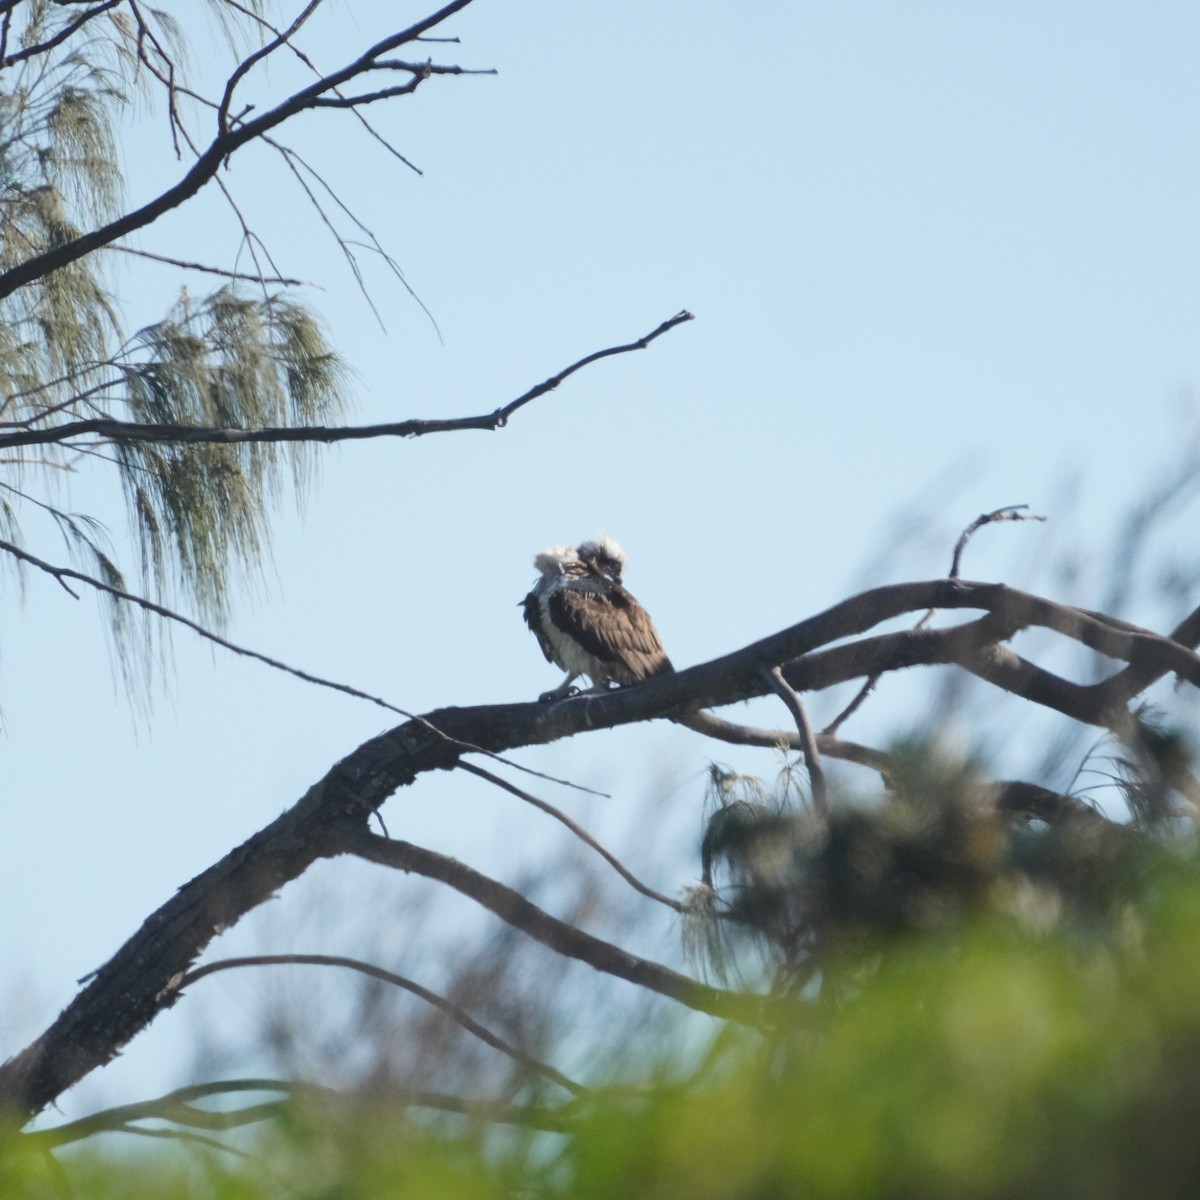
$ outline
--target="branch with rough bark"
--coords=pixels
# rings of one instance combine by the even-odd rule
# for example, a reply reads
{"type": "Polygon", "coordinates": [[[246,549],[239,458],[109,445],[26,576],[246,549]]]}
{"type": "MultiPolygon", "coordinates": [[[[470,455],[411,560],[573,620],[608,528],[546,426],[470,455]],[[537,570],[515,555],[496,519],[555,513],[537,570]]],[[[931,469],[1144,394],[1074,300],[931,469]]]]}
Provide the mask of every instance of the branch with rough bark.
{"type": "MultiPolygon", "coordinates": [[[[1131,681],[1145,686],[1168,672],[1200,684],[1200,660],[1189,647],[1200,639],[1200,612],[1192,613],[1171,638],[996,584],[938,580],[876,588],[721,658],[633,687],[560,701],[440,709],[414,718],[368,741],[343,758],[289,810],[176,892],[97,973],[44,1034],[0,1068],[0,1108],[21,1123],[116,1053],[160,1013],[175,1003],[197,957],[214,938],[321,858],[347,854],[442,881],[561,954],[715,1016],[756,1023],[770,1019],[771,1001],[707,986],[621,949],[544,912],[511,889],[433,851],[369,834],[366,820],[388,797],[430,771],[453,768],[470,746],[494,753],[660,717],[701,725],[699,710],[767,693],[764,672],[779,664],[789,687],[801,693],[877,672],[915,666],[956,665],[1018,695],[1086,723],[1122,730],[1133,720],[1126,707],[1131,681]],[[1075,684],[1019,657],[1001,643],[1021,628],[1043,626],[1129,665],[1095,685],[1075,684]],[[985,615],[955,626],[870,636],[827,649],[828,643],[861,635],[883,620],[929,608],[982,610],[985,615]]],[[[1051,810],[1050,793],[1009,790],[998,795],[1000,805],[1042,816],[1051,810]]]]}

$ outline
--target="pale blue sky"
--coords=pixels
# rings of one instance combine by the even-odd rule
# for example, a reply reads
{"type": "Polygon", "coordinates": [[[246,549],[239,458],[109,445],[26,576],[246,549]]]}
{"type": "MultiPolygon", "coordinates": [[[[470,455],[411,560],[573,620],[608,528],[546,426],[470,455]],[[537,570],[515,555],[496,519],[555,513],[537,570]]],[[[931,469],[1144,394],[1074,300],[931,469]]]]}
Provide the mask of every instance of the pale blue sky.
{"type": "MultiPolygon", "coordinates": [[[[530,699],[559,680],[519,621],[537,549],[609,530],[630,552],[628,583],[651,611],[677,665],[705,660],[791,623],[868,584],[944,573],[956,531],[982,510],[1027,501],[1052,523],[987,529],[972,547],[963,574],[1043,588],[1070,554],[1103,556],[1116,522],[1195,432],[1200,345],[1200,10],[1187,3],[564,3],[478,1],[452,22],[462,46],[429,46],[436,59],[498,69],[498,76],[439,80],[372,118],[425,173],[411,174],[335,115],[319,114],[287,135],[332,181],[402,266],[445,338],[376,264],[366,270],[383,333],[302,197],[271,158],[254,150],[234,159],[228,180],[283,271],[321,284],[306,292],[355,370],[356,421],[488,412],[585,353],[640,336],[686,306],[697,318],[645,351],[597,364],[521,412],[504,432],[349,445],[323,453],[322,479],[304,517],[280,513],[271,591],[238,604],[232,639],[412,708],[530,699]],[[1083,472],[1070,512],[1065,481],[1083,472]]],[[[24,605],[5,599],[1,678],[6,786],[0,813],[0,1055],[19,1048],[170,891],[288,806],[336,760],[389,723],[381,710],[301,684],[177,635],[170,691],[142,724],[116,696],[98,606],[31,576],[24,605]]],[[[734,754],[672,727],[609,732],[516,757],[615,794],[605,803],[545,792],[588,821],[657,886],[670,891],[690,880],[677,855],[698,829],[702,768],[711,757],[771,773],[770,755],[734,754]]],[[[475,782],[438,777],[394,798],[384,810],[391,830],[512,880],[546,850],[540,822],[475,782]]],[[[143,248],[228,264],[237,233],[215,193],[140,235],[143,248]]],[[[311,48],[328,67],[423,6],[332,2],[311,48]]],[[[121,1098],[173,1079],[156,1062],[212,990],[190,998],[108,1072],[102,1087],[121,1098]]],[[[140,123],[125,142],[131,201],[174,173],[162,126],[140,123]]],[[[170,271],[124,266],[117,281],[131,328],[157,318],[173,298],[170,271]]],[[[882,693],[853,735],[903,728],[929,679],[882,693]]],[[[347,904],[377,878],[341,865],[321,876],[347,904]]],[[[72,503],[119,517],[96,480],[78,480],[72,503]]],[[[1096,577],[1085,572],[1062,601],[1099,604],[1096,577]]],[[[1193,558],[1186,512],[1162,549],[1193,558]]],[[[299,913],[319,881],[300,881],[278,903],[299,913]]],[[[676,936],[665,921],[647,947],[667,957],[676,936]]],[[[1163,624],[1176,613],[1147,605],[1141,615],[1163,624]]],[[[753,718],[784,720],[765,704],[753,718]]]]}

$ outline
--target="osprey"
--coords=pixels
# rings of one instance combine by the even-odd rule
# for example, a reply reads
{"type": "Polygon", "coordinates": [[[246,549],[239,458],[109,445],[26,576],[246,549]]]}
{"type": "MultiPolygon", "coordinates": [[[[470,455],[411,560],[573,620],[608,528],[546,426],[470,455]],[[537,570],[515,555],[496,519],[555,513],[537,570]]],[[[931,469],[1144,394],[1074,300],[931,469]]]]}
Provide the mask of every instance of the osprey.
{"type": "Polygon", "coordinates": [[[558,700],[571,693],[573,680],[585,674],[593,681],[589,693],[604,693],[612,680],[624,686],[674,670],[648,614],[621,583],[626,559],[623,549],[608,534],[581,543],[577,548],[556,545],[540,552],[533,562],[541,576],[521,603],[525,621],[538,640],[546,659],[568,672],[566,678],[557,688],[542,694],[539,700],[558,700]]]}

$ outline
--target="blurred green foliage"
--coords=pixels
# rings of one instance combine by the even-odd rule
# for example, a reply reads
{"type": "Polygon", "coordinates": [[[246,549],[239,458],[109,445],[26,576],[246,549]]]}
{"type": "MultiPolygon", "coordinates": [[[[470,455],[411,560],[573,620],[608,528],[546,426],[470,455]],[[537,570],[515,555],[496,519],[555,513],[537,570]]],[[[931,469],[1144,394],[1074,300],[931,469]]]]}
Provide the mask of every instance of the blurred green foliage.
{"type": "MultiPolygon", "coordinates": [[[[362,1099],[335,1112],[299,1105],[288,1120],[242,1145],[249,1157],[176,1147],[149,1160],[107,1138],[64,1153],[54,1168],[30,1141],[11,1147],[0,1171],[0,1195],[7,1197],[210,1197],[228,1200],[292,1195],[323,1200],[513,1196],[687,1200],[765,1200],[772,1197],[1060,1197],[1192,1196],[1200,1179],[1200,1148],[1195,1129],[1200,1090],[1200,868],[1192,852],[1161,844],[1126,859],[1104,854],[1118,889],[1108,891],[1105,925],[1029,914],[1052,897],[975,906],[952,921],[922,922],[845,940],[822,966],[827,983],[782,1001],[787,1018],[768,1034],[723,1030],[700,1071],[668,1060],[648,1066],[645,1091],[599,1091],[556,1111],[571,1132],[559,1134],[453,1116],[432,1123],[383,1100],[362,1099]],[[688,1080],[655,1085],[650,1077],[688,1080]]],[[[982,888],[978,864],[961,875],[973,896],[982,888]]]]}

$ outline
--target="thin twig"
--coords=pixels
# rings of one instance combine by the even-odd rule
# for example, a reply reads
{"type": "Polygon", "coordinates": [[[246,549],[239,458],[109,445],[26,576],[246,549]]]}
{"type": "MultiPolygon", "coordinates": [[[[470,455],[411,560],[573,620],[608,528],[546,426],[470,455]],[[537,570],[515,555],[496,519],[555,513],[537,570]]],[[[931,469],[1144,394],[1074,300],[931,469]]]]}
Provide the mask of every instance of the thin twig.
{"type": "MultiPolygon", "coordinates": [[[[958,579],[962,555],[969,541],[976,531],[985,525],[1000,521],[1033,520],[1043,522],[1047,520],[1045,516],[1025,513],[1026,504],[1004,506],[989,513],[980,515],[963,530],[957,541],[953,552],[948,579],[958,579]]],[[[848,705],[828,724],[823,732],[830,735],[835,734],[842,724],[857,711],[873,691],[881,675],[875,674],[866,679],[858,692],[848,705]]],[[[926,627],[938,610],[931,608],[912,626],[915,631],[926,627]]]]}
{"type": "Polygon", "coordinates": [[[178,985],[180,991],[206,977],[220,971],[252,966],[309,965],[342,967],[368,976],[409,992],[437,1009],[474,1037],[511,1058],[525,1068],[558,1084],[576,1096],[586,1094],[588,1089],[561,1073],[554,1067],[535,1058],[477,1022],[461,1006],[407,978],[364,961],[342,956],[303,954],[245,956],[214,961],[188,972],[178,985]]]}
{"type": "Polygon", "coordinates": [[[510,417],[527,403],[551,391],[580,369],[603,358],[646,348],[650,343],[675,327],[695,318],[685,309],[638,340],[591,353],[491,413],[472,417],[441,419],[413,419],[397,422],[351,427],[291,426],[253,429],[221,428],[175,424],[125,422],[106,418],[79,420],[39,430],[28,429],[0,435],[0,449],[62,442],[86,435],[96,435],[110,442],[140,442],[186,444],[221,444],[297,442],[328,443],[384,437],[418,437],[430,434],[471,430],[494,431],[505,427],[510,417]]]}
{"type": "Polygon", "coordinates": [[[985,525],[1001,521],[1022,521],[1029,520],[1043,522],[1047,520],[1046,516],[1024,512],[1029,506],[1025,504],[1003,506],[987,514],[982,514],[969,524],[962,532],[954,548],[948,577],[952,579],[958,578],[962,555],[969,541],[976,531],[985,525]]]}
{"type": "MultiPolygon", "coordinates": [[[[316,196],[301,173],[301,169],[309,175],[369,241],[371,250],[378,254],[430,321],[441,342],[442,338],[441,330],[431,312],[411,285],[397,262],[385,249],[374,233],[369,229],[316,169],[294,150],[265,135],[263,140],[282,154],[287,165],[308,197],[311,203],[338,243],[351,268],[368,303],[374,311],[374,305],[367,291],[351,247],[353,243],[338,232],[316,196]]],[[[382,318],[375,312],[382,328],[382,318]]]]}
{"type": "Polygon", "coordinates": [[[680,913],[684,908],[679,902],[642,883],[609,851],[597,840],[561,810],[492,773],[471,763],[460,761],[459,768],[484,779],[546,813],[564,825],[578,838],[601,856],[638,892],[680,913]]]}
{"type": "Polygon", "coordinates": [[[820,819],[827,820],[829,815],[829,806],[825,778],[814,733],[803,704],[798,695],[788,684],[779,666],[768,669],[764,667],[760,672],[763,678],[783,701],[791,713],[796,724],[809,777],[814,810],[820,819]]]}
{"type": "Polygon", "coordinates": [[[112,245],[109,249],[181,268],[220,276],[239,281],[295,287],[306,286],[317,286],[302,280],[279,276],[263,276],[234,271],[193,262],[185,261],[139,249],[120,245],[112,245]]]}
{"type": "Polygon", "coordinates": [[[9,542],[0,539],[0,551],[6,551],[51,576],[76,600],[80,596],[67,584],[66,579],[76,580],[116,599],[131,604],[167,620],[181,624],[206,639],[234,653],[257,661],[307,682],[364,700],[412,720],[421,721],[434,733],[452,743],[462,751],[482,754],[512,768],[538,778],[590,794],[608,798],[606,794],[569,780],[549,775],[507,759],[472,743],[454,740],[424,718],[397,706],[384,699],[348,685],[317,676],[256,651],[229,641],[182,614],[139,595],[131,593],[74,569],[50,564],[9,542]]]}
{"type": "MultiPolygon", "coordinates": [[[[123,1133],[190,1140],[245,1157],[244,1151],[188,1130],[146,1129],[132,1123],[145,1120],[163,1120],[187,1127],[222,1131],[285,1115],[298,1101],[353,1104],[355,1098],[317,1084],[264,1078],[220,1081],[181,1088],[155,1099],[118,1106],[54,1127],[21,1134],[22,1144],[51,1149],[102,1133],[123,1133]],[[232,1110],[215,1111],[194,1106],[197,1100],[248,1092],[283,1093],[283,1099],[232,1110]]],[[[562,1133],[571,1127],[566,1105],[561,1109],[538,1106],[523,1107],[504,1101],[476,1100],[418,1089],[405,1088],[387,1092],[387,1100],[396,1105],[427,1108],[562,1133]]]]}
{"type": "Polygon", "coordinates": [[[204,638],[236,654],[253,659],[308,682],[366,700],[378,706],[411,719],[413,714],[383,699],[350,686],[317,676],[230,641],[183,615],[144,597],[129,592],[71,568],[50,564],[8,541],[0,540],[0,549],[48,574],[69,590],[65,581],[71,579],[172,622],[183,625],[204,638]]]}

